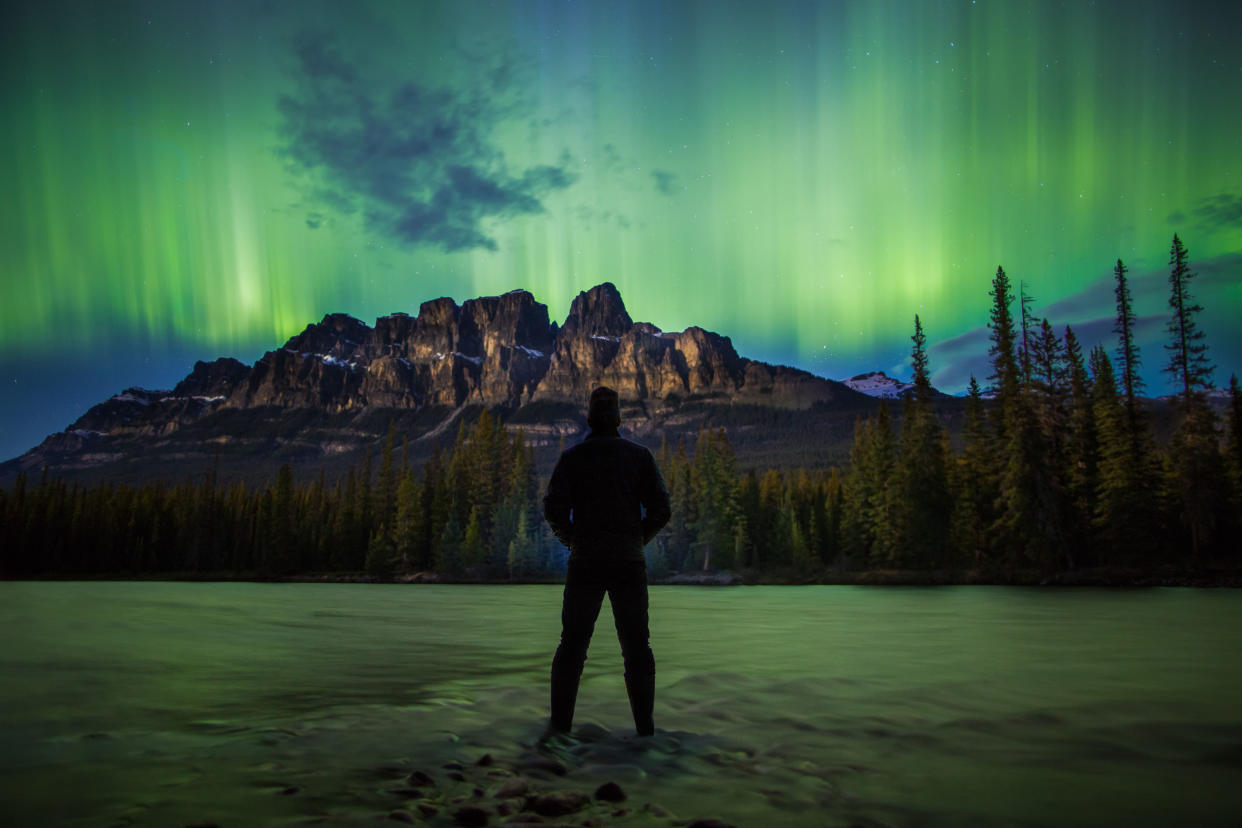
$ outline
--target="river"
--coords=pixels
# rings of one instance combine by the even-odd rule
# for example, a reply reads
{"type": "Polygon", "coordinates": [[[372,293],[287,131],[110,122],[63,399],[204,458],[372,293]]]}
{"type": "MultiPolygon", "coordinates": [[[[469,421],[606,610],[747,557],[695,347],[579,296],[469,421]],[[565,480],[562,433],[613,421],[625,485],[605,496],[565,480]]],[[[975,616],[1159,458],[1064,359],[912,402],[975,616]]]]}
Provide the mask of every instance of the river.
{"type": "Polygon", "coordinates": [[[1235,825],[1242,806],[1242,592],[1228,590],[957,587],[653,587],[651,593],[652,644],[658,664],[655,738],[634,739],[609,609],[605,602],[582,683],[577,713],[578,739],[547,755],[534,750],[546,716],[547,672],[559,631],[560,587],[146,582],[2,582],[0,590],[0,823],[8,826],[353,825],[380,819],[448,826],[465,805],[483,806],[496,826],[525,802],[493,796],[514,775],[529,781],[533,791],[592,791],[608,780],[622,787],[624,803],[593,803],[562,819],[578,824],[671,825],[709,816],[736,826],[1235,825]],[[433,778],[435,786],[411,792],[408,774],[419,769],[433,778]]]}

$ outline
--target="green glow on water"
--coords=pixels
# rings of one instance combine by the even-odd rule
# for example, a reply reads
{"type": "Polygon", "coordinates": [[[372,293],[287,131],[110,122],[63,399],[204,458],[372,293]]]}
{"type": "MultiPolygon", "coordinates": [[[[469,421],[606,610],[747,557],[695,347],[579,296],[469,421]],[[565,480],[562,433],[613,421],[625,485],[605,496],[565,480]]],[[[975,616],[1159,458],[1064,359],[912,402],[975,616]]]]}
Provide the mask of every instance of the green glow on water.
{"type": "MultiPolygon", "coordinates": [[[[590,792],[606,779],[620,782],[635,809],[655,801],[684,819],[714,816],[736,824],[844,825],[875,821],[896,825],[1226,824],[1242,803],[1236,783],[1238,663],[1232,633],[1242,622],[1237,590],[806,587],[656,587],[651,590],[652,645],[657,659],[656,736],[645,750],[634,750],[618,648],[605,603],[584,673],[576,717],[583,755],[568,759],[570,773],[539,785],[590,792]]],[[[441,764],[456,759],[475,775],[474,760],[489,752],[501,769],[520,764],[546,718],[548,669],[559,631],[560,587],[116,582],[6,582],[0,593],[0,799],[14,824],[94,825],[104,818],[151,826],[209,821],[273,825],[324,814],[352,823],[383,816],[403,801],[387,792],[412,768],[433,772],[448,795],[471,791],[446,779],[441,764]]]]}

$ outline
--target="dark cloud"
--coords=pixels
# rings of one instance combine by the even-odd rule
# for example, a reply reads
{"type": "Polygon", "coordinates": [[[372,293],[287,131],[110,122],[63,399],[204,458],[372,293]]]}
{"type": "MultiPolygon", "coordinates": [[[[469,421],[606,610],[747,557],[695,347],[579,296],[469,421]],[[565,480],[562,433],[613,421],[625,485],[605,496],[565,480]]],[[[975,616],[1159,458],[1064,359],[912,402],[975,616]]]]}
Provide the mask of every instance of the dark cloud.
{"type": "MultiPolygon", "coordinates": [[[[491,129],[509,114],[501,104],[505,71],[485,72],[476,88],[433,88],[409,81],[387,92],[376,89],[321,36],[304,36],[293,47],[299,68],[297,92],[278,99],[283,156],[310,180],[309,197],[342,213],[360,209],[370,225],[406,243],[434,245],[450,251],[497,247],[484,225],[489,221],[544,212],[543,196],[568,187],[575,179],[561,158],[558,165],[538,165],[522,170],[512,170],[490,138],[491,129]]],[[[310,215],[306,223],[316,227],[322,220],[310,215]]]]}
{"type": "Polygon", "coordinates": [[[676,175],[670,171],[657,169],[651,173],[658,191],[665,195],[672,195],[676,184],[676,175]]]}
{"type": "Polygon", "coordinates": [[[1227,229],[1242,227],[1242,195],[1238,195],[1222,193],[1202,200],[1194,210],[1194,214],[1198,220],[1200,225],[1208,229],[1227,229]]]}

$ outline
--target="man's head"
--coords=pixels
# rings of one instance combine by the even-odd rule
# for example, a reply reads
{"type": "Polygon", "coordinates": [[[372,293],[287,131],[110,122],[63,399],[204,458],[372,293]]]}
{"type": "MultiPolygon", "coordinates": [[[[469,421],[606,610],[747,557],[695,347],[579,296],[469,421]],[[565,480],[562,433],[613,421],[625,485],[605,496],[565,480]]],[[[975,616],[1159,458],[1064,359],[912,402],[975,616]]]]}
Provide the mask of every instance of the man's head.
{"type": "Polygon", "coordinates": [[[619,395],[615,390],[601,385],[593,391],[590,398],[587,422],[591,429],[597,431],[615,431],[619,426],[621,418],[619,395]]]}

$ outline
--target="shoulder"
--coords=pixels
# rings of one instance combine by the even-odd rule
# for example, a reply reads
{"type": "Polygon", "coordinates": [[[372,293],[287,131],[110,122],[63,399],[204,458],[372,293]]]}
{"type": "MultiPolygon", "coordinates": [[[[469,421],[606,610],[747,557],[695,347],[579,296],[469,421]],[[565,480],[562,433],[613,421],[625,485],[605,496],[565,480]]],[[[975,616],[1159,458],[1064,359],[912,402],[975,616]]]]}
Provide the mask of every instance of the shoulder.
{"type": "Polygon", "coordinates": [[[619,440],[624,446],[625,450],[640,458],[645,460],[649,459],[654,461],[654,457],[651,451],[645,446],[626,438],[620,438],[619,440]]]}

